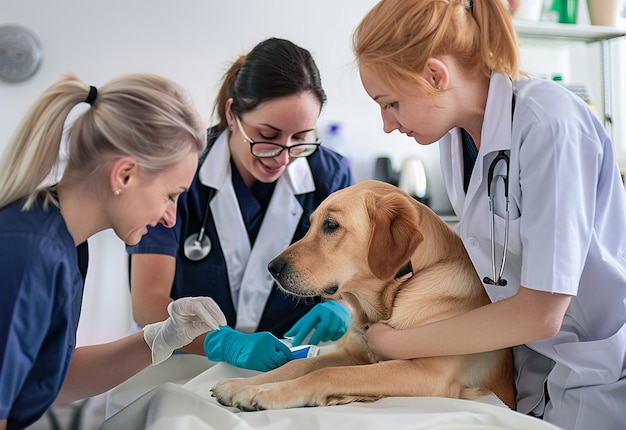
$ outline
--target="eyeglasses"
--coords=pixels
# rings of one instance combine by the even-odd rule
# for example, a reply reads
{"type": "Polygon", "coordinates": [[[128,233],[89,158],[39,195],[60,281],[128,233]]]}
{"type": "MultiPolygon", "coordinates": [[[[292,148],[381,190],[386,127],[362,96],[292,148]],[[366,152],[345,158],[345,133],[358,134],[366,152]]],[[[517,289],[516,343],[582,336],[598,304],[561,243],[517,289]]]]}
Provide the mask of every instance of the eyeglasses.
{"type": "Polygon", "coordinates": [[[311,155],[317,150],[321,143],[316,129],[315,131],[314,129],[316,142],[300,144],[289,146],[269,142],[255,141],[249,138],[243,128],[239,117],[235,116],[235,120],[241,133],[249,144],[252,155],[259,158],[268,158],[275,157],[281,154],[284,150],[288,150],[288,155],[292,158],[307,157],[311,155]]]}

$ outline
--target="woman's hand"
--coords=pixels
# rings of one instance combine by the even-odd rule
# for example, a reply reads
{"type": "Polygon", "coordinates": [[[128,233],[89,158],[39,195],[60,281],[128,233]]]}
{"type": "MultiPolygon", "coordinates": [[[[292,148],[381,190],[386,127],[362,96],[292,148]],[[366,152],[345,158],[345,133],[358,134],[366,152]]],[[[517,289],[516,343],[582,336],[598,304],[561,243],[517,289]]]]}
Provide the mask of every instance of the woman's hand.
{"type": "Polygon", "coordinates": [[[369,349],[379,361],[384,361],[396,358],[390,354],[393,348],[392,336],[398,331],[387,325],[381,323],[377,323],[372,325],[366,330],[365,334],[369,349]]]}
{"type": "Polygon", "coordinates": [[[344,335],[348,328],[351,318],[350,311],[343,305],[335,301],[326,301],[316,305],[306,314],[297,321],[292,328],[285,333],[285,337],[294,337],[291,341],[292,346],[296,346],[301,345],[308,335],[313,331],[313,333],[308,343],[314,345],[328,341],[336,341],[344,335]]]}
{"type": "Polygon", "coordinates": [[[288,346],[283,343],[270,332],[243,333],[228,326],[224,325],[208,333],[204,341],[204,348],[208,359],[212,361],[225,361],[232,365],[242,368],[260,371],[268,371],[283,365],[294,358],[288,346]]]}
{"type": "Polygon", "coordinates": [[[226,324],[226,319],[219,307],[211,297],[183,297],[170,303],[167,309],[170,317],[162,322],[146,325],[143,330],[145,340],[152,351],[152,358],[153,364],[158,364],[170,357],[174,351],[192,342],[195,338],[208,331],[214,330],[221,326],[226,324]]]}

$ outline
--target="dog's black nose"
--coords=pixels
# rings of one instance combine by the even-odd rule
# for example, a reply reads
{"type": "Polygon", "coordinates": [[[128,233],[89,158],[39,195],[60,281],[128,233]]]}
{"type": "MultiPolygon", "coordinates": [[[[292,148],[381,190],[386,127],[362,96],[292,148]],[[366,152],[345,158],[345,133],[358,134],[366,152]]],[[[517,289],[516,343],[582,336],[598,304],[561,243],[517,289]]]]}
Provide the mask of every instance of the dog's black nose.
{"type": "Polygon", "coordinates": [[[337,291],[339,287],[338,285],[335,285],[324,289],[324,293],[330,296],[334,295],[337,291]]]}
{"type": "Polygon", "coordinates": [[[286,260],[284,258],[278,257],[269,262],[268,266],[268,270],[272,276],[277,280],[281,273],[284,269],[287,264],[286,260]]]}

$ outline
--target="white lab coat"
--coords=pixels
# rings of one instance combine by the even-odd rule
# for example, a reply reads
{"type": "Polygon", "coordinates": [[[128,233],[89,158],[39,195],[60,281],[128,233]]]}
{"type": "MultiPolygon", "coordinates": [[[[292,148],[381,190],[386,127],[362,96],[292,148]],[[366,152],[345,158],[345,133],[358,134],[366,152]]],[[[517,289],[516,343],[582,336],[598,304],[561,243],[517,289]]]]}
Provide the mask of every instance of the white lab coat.
{"type": "Polygon", "coordinates": [[[290,244],[304,209],[294,196],[314,191],[315,186],[310,166],[305,158],[295,159],[288,167],[286,171],[278,180],[253,248],[250,247],[248,236],[231,179],[230,153],[228,146],[228,133],[222,133],[209,153],[199,172],[199,179],[204,185],[218,190],[210,204],[227,267],[233,302],[237,311],[237,320],[234,328],[244,332],[255,332],[263,313],[263,305],[271,292],[274,280],[267,270],[268,257],[277,255],[290,244]],[[271,222],[279,218],[281,223],[271,222]]]}
{"type": "MultiPolygon", "coordinates": [[[[626,417],[626,197],[617,166],[612,145],[602,125],[582,100],[554,82],[523,78],[515,83],[515,121],[511,121],[513,83],[508,77],[495,73],[491,80],[481,138],[481,145],[466,195],[463,189],[463,156],[460,130],[454,129],[439,142],[443,178],[453,207],[460,220],[457,229],[481,278],[492,276],[491,249],[487,187],[487,170],[499,150],[510,151],[509,187],[510,209],[509,243],[504,275],[509,284],[505,287],[484,285],[492,301],[502,300],[515,294],[519,286],[573,296],[559,333],[552,338],[532,343],[515,349],[519,412],[543,413],[543,382],[548,372],[547,383],[550,400],[543,418],[566,429],[625,428],[626,417]]],[[[496,191],[496,268],[501,263],[504,233],[504,192],[501,180],[496,191]]],[[[504,165],[500,162],[496,171],[504,171],[504,165]]]]}

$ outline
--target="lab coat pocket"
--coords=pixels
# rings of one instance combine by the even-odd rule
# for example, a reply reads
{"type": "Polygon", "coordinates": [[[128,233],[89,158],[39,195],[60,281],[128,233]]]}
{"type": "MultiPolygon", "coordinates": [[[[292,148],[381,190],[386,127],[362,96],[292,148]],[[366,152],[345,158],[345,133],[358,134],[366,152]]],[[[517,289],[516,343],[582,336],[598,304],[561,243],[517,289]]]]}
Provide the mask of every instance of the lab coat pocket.
{"type": "MultiPolygon", "coordinates": [[[[511,217],[509,218],[508,235],[508,242],[507,251],[516,254],[521,254],[520,223],[520,217],[512,218],[513,213],[510,213],[511,217]]],[[[497,255],[500,255],[501,249],[503,247],[506,230],[506,219],[501,217],[496,214],[494,217],[495,243],[496,242],[497,255]]]]}
{"type": "MultiPolygon", "coordinates": [[[[505,186],[503,180],[499,180],[493,183],[492,187],[494,212],[497,218],[505,219],[507,210],[507,206],[505,194],[505,186]]],[[[517,220],[520,216],[520,212],[514,192],[511,187],[509,190],[509,201],[508,208],[510,220],[517,220]]],[[[510,187],[514,184],[510,183],[510,187]]]]}
{"type": "Polygon", "coordinates": [[[619,380],[624,373],[624,365],[626,357],[626,325],[623,325],[617,333],[605,339],[585,342],[571,342],[555,345],[555,349],[559,356],[555,369],[564,367],[570,369],[567,373],[564,369],[560,369],[560,373],[567,376],[562,383],[565,388],[569,388],[613,383],[619,380]]]}

